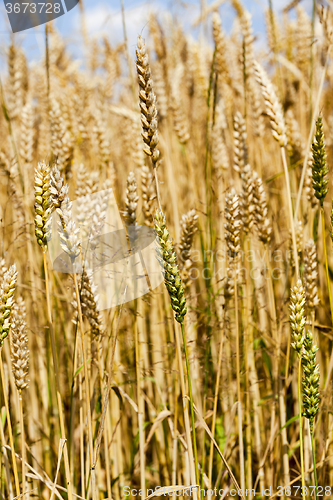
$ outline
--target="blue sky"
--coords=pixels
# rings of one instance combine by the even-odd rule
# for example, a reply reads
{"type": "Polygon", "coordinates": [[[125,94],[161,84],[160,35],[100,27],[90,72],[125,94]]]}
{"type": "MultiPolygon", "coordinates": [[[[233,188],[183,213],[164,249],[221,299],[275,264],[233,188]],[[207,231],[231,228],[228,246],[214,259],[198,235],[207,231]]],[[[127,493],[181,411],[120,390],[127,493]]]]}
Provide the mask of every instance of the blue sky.
{"type": "MultiPolygon", "coordinates": [[[[130,50],[134,52],[137,35],[142,32],[143,36],[148,32],[147,23],[149,11],[157,12],[160,18],[166,23],[174,15],[187,31],[191,30],[195,38],[199,32],[191,26],[200,13],[200,0],[124,0],[128,38],[130,50]]],[[[90,37],[100,36],[105,33],[109,38],[111,43],[115,44],[122,40],[123,35],[121,17],[121,7],[120,0],[83,0],[86,26],[90,37]]],[[[81,31],[81,21],[80,10],[78,6],[55,21],[55,25],[65,38],[73,54],[79,54],[82,46],[81,31]]],[[[37,60],[43,57],[45,44],[44,35],[44,25],[15,35],[17,42],[23,45],[30,60],[37,60]]],[[[265,43],[264,12],[268,4],[268,0],[243,0],[243,3],[252,15],[253,27],[259,43],[265,43]]],[[[8,41],[10,34],[10,29],[3,2],[0,6],[0,42],[1,48],[8,41]]],[[[224,28],[228,32],[232,24],[234,12],[228,0],[225,0],[219,8],[224,28]]],[[[273,7],[279,13],[289,0],[273,0],[273,7]]],[[[303,0],[302,4],[307,11],[311,12],[312,0],[303,0]]],[[[0,50],[2,68],[5,57],[4,51],[0,50]]],[[[211,4],[213,0],[206,0],[206,4],[211,4]]]]}

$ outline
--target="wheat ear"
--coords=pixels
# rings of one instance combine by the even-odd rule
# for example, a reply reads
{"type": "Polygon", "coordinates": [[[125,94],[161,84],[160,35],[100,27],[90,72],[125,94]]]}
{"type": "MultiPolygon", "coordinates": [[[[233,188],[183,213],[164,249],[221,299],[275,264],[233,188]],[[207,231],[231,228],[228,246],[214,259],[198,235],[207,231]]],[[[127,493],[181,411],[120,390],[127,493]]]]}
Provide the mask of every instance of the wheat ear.
{"type": "Polygon", "coordinates": [[[178,252],[180,264],[181,274],[181,279],[185,289],[189,286],[190,276],[190,270],[192,266],[192,262],[190,256],[191,248],[193,244],[194,236],[198,229],[198,216],[193,208],[187,213],[183,215],[180,221],[181,232],[180,241],[178,248],[179,252],[178,252]]]}
{"type": "Polygon", "coordinates": [[[240,465],[241,477],[240,483],[242,488],[245,488],[245,475],[244,452],[242,423],[242,402],[241,395],[240,372],[240,338],[238,312],[238,294],[237,285],[238,267],[239,253],[241,249],[240,244],[240,233],[242,224],[240,217],[240,199],[234,188],[226,193],[224,217],[226,221],[225,226],[225,237],[228,250],[228,254],[233,271],[233,288],[235,308],[236,347],[236,367],[237,389],[238,411],[238,424],[240,465]]]}
{"type": "Polygon", "coordinates": [[[127,185],[125,201],[126,206],[125,217],[127,224],[132,225],[136,225],[137,214],[136,214],[139,196],[137,194],[137,184],[134,172],[129,172],[127,180],[127,185]]]}
{"type": "Polygon", "coordinates": [[[176,329],[176,340],[180,373],[181,388],[183,401],[184,417],[189,457],[190,461],[191,475],[192,484],[199,484],[199,478],[197,454],[194,412],[191,380],[184,325],[184,320],[187,310],[183,287],[177,263],[177,259],[173,244],[166,226],[165,217],[161,211],[156,211],[155,218],[155,229],[157,237],[158,251],[158,259],[164,270],[164,282],[171,300],[171,306],[175,313],[175,319],[181,326],[185,356],[189,391],[191,412],[193,440],[193,451],[192,448],[188,410],[188,401],[185,388],[180,338],[178,329],[176,329]]]}
{"type": "Polygon", "coordinates": [[[17,279],[17,271],[14,263],[4,274],[0,290],[0,373],[3,389],[3,395],[5,403],[9,437],[12,457],[14,477],[15,481],[16,495],[20,496],[20,491],[18,474],[16,461],[14,445],[12,427],[8,399],[6,390],[4,372],[2,358],[2,350],[4,339],[8,336],[11,325],[11,316],[14,299],[13,296],[15,292],[17,279]]]}
{"type": "Polygon", "coordinates": [[[142,208],[144,216],[144,224],[153,228],[154,224],[153,203],[156,195],[153,183],[153,177],[147,166],[141,166],[141,180],[142,202],[142,208]]]}
{"type": "MultiPolygon", "coordinates": [[[[143,424],[144,414],[144,403],[142,395],[141,370],[141,359],[139,335],[138,322],[138,301],[135,299],[134,306],[134,330],[135,352],[136,384],[137,392],[138,414],[139,442],[140,468],[140,477],[141,489],[145,490],[145,458],[144,441],[145,441],[143,424]]],[[[125,218],[128,225],[137,226],[137,208],[138,202],[136,178],[134,173],[130,172],[127,179],[127,184],[126,197],[125,201],[126,205],[125,218]]]]}
{"type": "MultiPolygon", "coordinates": [[[[52,202],[60,219],[58,222],[58,230],[61,242],[61,247],[69,256],[73,265],[76,259],[80,254],[80,246],[79,231],[72,216],[72,205],[69,199],[68,192],[68,186],[65,185],[57,164],[54,164],[51,174],[51,186],[52,202]]],[[[73,277],[79,320],[79,328],[84,371],[85,387],[86,407],[88,426],[88,438],[91,476],[92,480],[92,490],[93,500],[97,499],[96,481],[95,477],[94,458],[93,442],[92,421],[90,407],[90,396],[89,377],[87,363],[87,357],[84,338],[83,321],[78,283],[76,274],[74,269],[73,277]]]]}
{"type": "Polygon", "coordinates": [[[327,161],[327,157],[325,149],[325,143],[323,129],[323,124],[321,115],[319,115],[316,124],[315,142],[312,145],[312,173],[313,187],[315,196],[319,201],[322,208],[323,204],[325,198],[328,191],[327,184],[328,184],[327,173],[328,175],[327,161]]]}
{"type": "Polygon", "coordinates": [[[157,116],[156,97],[153,88],[153,83],[151,77],[151,73],[148,56],[144,41],[141,36],[138,36],[136,54],[137,58],[136,63],[139,84],[140,88],[139,93],[139,101],[141,113],[142,136],[144,143],[144,152],[151,157],[155,176],[157,198],[160,210],[161,210],[161,205],[160,201],[159,188],[157,176],[157,168],[160,155],[159,151],[156,147],[158,143],[158,127],[157,116]]]}
{"type": "Polygon", "coordinates": [[[287,198],[293,246],[296,275],[297,279],[299,276],[299,265],[297,257],[297,249],[295,229],[291,196],[290,181],[289,176],[285,149],[287,144],[286,128],[283,115],[282,107],[276,95],[274,88],[262,66],[256,61],[254,61],[254,68],[257,81],[260,85],[266,108],[266,112],[270,119],[272,134],[275,140],[279,143],[284,171],[287,193],[287,198]]]}
{"type": "Polygon", "coordinates": [[[65,428],[65,422],[60,387],[60,382],[59,369],[56,351],[56,345],[53,327],[51,306],[49,286],[49,281],[47,259],[47,244],[50,234],[50,211],[52,207],[51,188],[51,176],[50,165],[41,162],[35,170],[35,231],[38,243],[41,247],[43,251],[43,261],[44,267],[47,310],[49,330],[51,341],[51,349],[54,368],[60,428],[61,438],[65,440],[64,451],[64,460],[67,488],[69,500],[72,500],[72,487],[66,435],[65,428]]]}
{"type": "Polygon", "coordinates": [[[314,242],[311,238],[307,243],[305,247],[304,258],[304,276],[305,290],[306,302],[308,309],[312,312],[316,307],[319,303],[318,290],[317,285],[318,279],[317,262],[317,258],[316,247],[314,242]]]}
{"type": "Polygon", "coordinates": [[[325,262],[326,277],[329,299],[332,325],[333,323],[333,303],[329,271],[328,262],[326,242],[326,233],[325,214],[323,206],[324,200],[328,191],[327,185],[329,180],[326,177],[328,173],[327,162],[324,133],[323,132],[323,124],[321,115],[319,115],[316,124],[315,140],[312,145],[312,183],[315,197],[319,200],[321,211],[322,233],[322,238],[325,262]]]}
{"type": "Polygon", "coordinates": [[[304,341],[304,330],[306,322],[304,309],[305,303],[305,292],[301,280],[298,280],[296,286],[291,290],[290,307],[290,322],[292,333],[292,341],[291,345],[297,353],[299,359],[298,372],[298,393],[299,415],[300,449],[302,483],[302,487],[305,487],[304,463],[303,442],[302,413],[301,381],[302,352],[304,341]]]}
{"type": "Polygon", "coordinates": [[[254,211],[254,221],[258,232],[258,236],[259,240],[268,245],[271,239],[272,232],[272,228],[271,223],[268,217],[268,211],[267,198],[266,193],[264,189],[262,180],[255,171],[254,173],[254,200],[253,200],[255,208],[254,211]]]}
{"type": "Polygon", "coordinates": [[[28,382],[29,356],[27,330],[26,319],[26,309],[24,301],[20,296],[13,305],[12,312],[11,341],[11,355],[14,378],[18,394],[20,418],[22,465],[22,490],[24,495],[26,488],[26,462],[25,439],[23,412],[22,390],[28,387],[28,382]]]}
{"type": "Polygon", "coordinates": [[[313,343],[313,334],[309,331],[305,337],[303,345],[302,362],[304,375],[303,376],[303,416],[309,420],[310,431],[312,452],[314,472],[315,488],[315,498],[317,498],[318,483],[317,479],[316,462],[314,439],[314,420],[319,410],[320,399],[319,390],[319,384],[320,376],[319,365],[316,364],[316,353],[318,350],[317,346],[313,343]]]}

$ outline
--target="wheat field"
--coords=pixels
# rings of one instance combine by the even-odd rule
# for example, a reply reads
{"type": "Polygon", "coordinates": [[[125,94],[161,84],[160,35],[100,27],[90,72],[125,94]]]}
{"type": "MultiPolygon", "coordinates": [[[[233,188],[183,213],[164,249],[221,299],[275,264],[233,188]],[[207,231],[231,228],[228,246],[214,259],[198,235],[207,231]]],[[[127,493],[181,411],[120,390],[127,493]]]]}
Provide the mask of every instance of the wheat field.
{"type": "Polygon", "coordinates": [[[333,226],[332,190],[333,130],[333,14],[331,2],[306,11],[301,1],[293,0],[284,10],[267,3],[265,44],[258,45],[249,12],[239,0],[230,0],[236,17],[229,32],[223,26],[224,5],[217,2],[202,8],[199,24],[205,27],[195,39],[174,19],[168,22],[151,13],[146,27],[137,26],[136,57],[126,38],[112,46],[107,36],[92,39],[82,22],[83,60],[74,57],[52,22],[45,26],[45,52],[39,62],[32,62],[14,36],[6,48],[7,68],[1,80],[0,147],[0,410],[1,452],[0,495],[2,499],[114,499],[156,497],[161,486],[166,497],[219,498],[333,498],[333,400],[332,396],[333,342],[333,226]],[[150,261],[142,261],[145,245],[140,235],[149,235],[150,261]],[[157,282],[152,283],[148,268],[152,261],[157,282]],[[111,260],[108,282],[100,278],[111,260]],[[121,243],[114,247],[117,229],[121,243]]]}

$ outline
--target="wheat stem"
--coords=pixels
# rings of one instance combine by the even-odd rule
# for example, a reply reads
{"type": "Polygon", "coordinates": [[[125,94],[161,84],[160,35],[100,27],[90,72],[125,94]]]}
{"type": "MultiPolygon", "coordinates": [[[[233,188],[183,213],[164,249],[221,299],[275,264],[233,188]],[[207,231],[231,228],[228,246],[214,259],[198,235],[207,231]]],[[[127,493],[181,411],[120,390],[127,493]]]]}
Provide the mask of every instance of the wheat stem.
{"type": "Polygon", "coordinates": [[[296,276],[297,280],[299,276],[299,265],[297,248],[295,228],[293,213],[291,195],[290,182],[287,163],[286,156],[285,147],[280,147],[281,153],[284,170],[286,184],[287,194],[287,198],[289,214],[291,227],[292,240],[293,248],[293,253],[295,264],[296,276]]]}
{"type": "Polygon", "coordinates": [[[85,493],[86,484],[85,481],[85,467],[84,444],[84,430],[85,426],[84,426],[83,403],[83,387],[82,374],[82,370],[80,370],[79,375],[79,399],[80,403],[79,414],[80,436],[80,459],[81,481],[81,495],[83,496],[85,493]]]}
{"type": "MultiPolygon", "coordinates": [[[[279,370],[280,346],[280,338],[277,324],[276,307],[272,275],[273,271],[269,262],[268,251],[266,251],[266,263],[268,275],[268,293],[270,306],[270,311],[273,327],[273,338],[278,346],[278,350],[276,358],[276,366],[277,388],[279,400],[279,405],[280,423],[282,428],[281,435],[283,450],[283,469],[284,485],[288,485],[290,481],[289,462],[288,451],[289,447],[288,443],[287,430],[285,426],[286,420],[286,416],[284,394],[282,383],[278,376],[279,370]]],[[[287,360],[289,360],[289,343],[288,345],[287,360]]],[[[289,365],[289,361],[286,361],[286,370],[289,365]]]]}
{"type": "MultiPolygon", "coordinates": [[[[143,493],[144,491],[144,496],[146,495],[145,488],[145,463],[144,440],[143,418],[144,414],[144,404],[141,392],[141,383],[140,364],[141,358],[140,354],[139,335],[138,329],[137,316],[135,316],[134,328],[135,346],[135,363],[137,386],[138,417],[139,439],[139,445],[140,467],[140,486],[143,493]]],[[[137,299],[135,302],[135,311],[137,315],[137,299]]]]}
{"type": "Polygon", "coordinates": [[[87,360],[84,338],[83,323],[81,304],[80,296],[76,274],[77,273],[73,273],[74,284],[77,304],[78,309],[79,323],[80,338],[81,342],[81,347],[83,359],[83,363],[85,383],[85,398],[87,415],[88,431],[88,443],[89,447],[90,467],[91,476],[92,484],[92,490],[93,500],[97,500],[98,497],[97,490],[95,474],[95,468],[93,444],[92,421],[90,407],[90,397],[89,378],[87,360]]]}
{"type": "Polygon", "coordinates": [[[245,491],[245,475],[244,452],[243,440],[242,423],[242,408],[241,395],[240,372],[240,340],[238,307],[237,284],[237,270],[238,264],[235,265],[234,280],[234,294],[235,316],[236,340],[236,367],[237,389],[238,411],[238,424],[239,444],[240,466],[240,472],[241,476],[240,481],[242,490],[245,491]]]}
{"type": "Polygon", "coordinates": [[[181,389],[183,406],[184,418],[185,429],[189,460],[190,472],[190,476],[192,484],[195,484],[196,480],[196,476],[191,437],[190,426],[188,410],[188,400],[186,392],[184,377],[183,360],[182,361],[181,343],[178,328],[175,328],[175,335],[177,354],[179,366],[179,374],[181,389]]]}
{"type": "MultiPolygon", "coordinates": [[[[111,481],[111,476],[110,463],[108,442],[109,444],[108,435],[108,427],[105,427],[103,431],[104,448],[105,458],[106,477],[107,489],[108,498],[112,498],[111,481]]],[[[101,395],[103,395],[103,368],[102,364],[101,351],[100,340],[97,340],[97,354],[99,374],[100,385],[101,395]]]]}
{"type": "Polygon", "coordinates": [[[312,452],[313,466],[314,473],[315,491],[315,500],[317,500],[318,485],[317,474],[316,460],[315,449],[314,438],[313,433],[314,435],[313,426],[310,425],[310,429],[311,445],[312,452]]]}
{"type": "Polygon", "coordinates": [[[184,349],[186,365],[188,382],[190,402],[191,418],[192,424],[193,446],[194,454],[195,468],[195,472],[196,484],[199,484],[199,474],[198,465],[197,448],[196,439],[195,422],[193,404],[193,399],[191,379],[190,369],[187,348],[187,344],[186,340],[184,322],[182,322],[181,325],[182,334],[184,349]]]}
{"type": "Polygon", "coordinates": [[[46,251],[43,250],[43,257],[45,280],[48,319],[50,336],[51,340],[51,348],[54,368],[56,388],[57,400],[59,414],[60,428],[61,438],[65,440],[64,448],[63,449],[65,470],[67,487],[68,496],[69,500],[72,500],[72,488],[70,470],[66,435],[62,402],[60,390],[60,385],[59,370],[56,351],[56,346],[54,332],[53,328],[51,307],[49,291],[48,264],[47,264],[46,251]]]}
{"type": "Polygon", "coordinates": [[[23,415],[23,407],[22,394],[21,389],[18,393],[19,398],[19,409],[20,421],[21,439],[21,443],[22,465],[22,493],[25,494],[26,488],[26,461],[25,440],[24,422],[23,415]]]}
{"type": "Polygon", "coordinates": [[[3,390],[3,396],[5,404],[6,414],[6,418],[8,426],[8,430],[13,466],[13,470],[15,482],[16,495],[19,496],[20,494],[20,490],[18,473],[16,460],[12,429],[9,407],[8,399],[6,391],[4,372],[2,358],[2,348],[0,348],[0,374],[2,382],[3,390]]]}
{"type": "Polygon", "coordinates": [[[325,217],[324,209],[322,207],[321,209],[322,233],[323,245],[325,264],[326,278],[328,291],[331,317],[332,323],[333,321],[333,308],[332,295],[330,281],[328,263],[327,251],[326,238],[325,217]]]}
{"type": "MultiPolygon", "coordinates": [[[[223,346],[224,338],[224,323],[225,311],[224,306],[222,310],[222,315],[221,334],[219,352],[218,361],[217,374],[215,386],[214,400],[213,413],[212,425],[211,430],[212,436],[215,437],[215,433],[216,419],[218,398],[220,381],[221,370],[222,362],[223,346]]],[[[210,450],[208,472],[208,476],[209,484],[211,485],[212,478],[213,458],[214,445],[211,440],[210,450]]]]}
{"type": "Polygon", "coordinates": [[[302,406],[302,394],[301,390],[302,372],[302,358],[303,357],[299,356],[298,377],[298,393],[299,415],[299,425],[300,447],[300,452],[301,468],[302,486],[304,492],[305,490],[305,485],[304,462],[303,439],[302,406]]]}

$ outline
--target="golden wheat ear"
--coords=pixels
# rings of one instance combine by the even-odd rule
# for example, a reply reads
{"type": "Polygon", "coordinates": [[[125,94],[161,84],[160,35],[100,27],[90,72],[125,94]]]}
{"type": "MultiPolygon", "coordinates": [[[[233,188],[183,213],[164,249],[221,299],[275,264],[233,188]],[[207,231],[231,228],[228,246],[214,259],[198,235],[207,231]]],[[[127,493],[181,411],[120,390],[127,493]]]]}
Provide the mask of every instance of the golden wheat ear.
{"type": "Polygon", "coordinates": [[[142,134],[144,145],[143,151],[152,158],[153,166],[156,166],[159,159],[159,152],[156,148],[158,142],[156,97],[153,88],[153,83],[151,77],[151,71],[149,63],[149,59],[144,42],[141,36],[138,35],[136,55],[137,57],[136,64],[140,89],[139,93],[141,114],[142,134]]]}
{"type": "Polygon", "coordinates": [[[73,261],[80,253],[80,249],[79,228],[77,228],[72,215],[72,204],[68,195],[68,186],[65,185],[58,166],[54,163],[51,173],[51,186],[50,190],[52,197],[52,203],[54,208],[59,216],[58,227],[58,231],[60,239],[60,243],[61,247],[70,257],[73,261]]]}
{"type": "Polygon", "coordinates": [[[266,112],[270,119],[273,137],[277,140],[280,146],[283,147],[287,145],[286,128],[282,108],[272,84],[268,77],[266,72],[258,62],[254,60],[254,67],[256,79],[260,86],[266,107],[266,112]]]}
{"type": "Polygon", "coordinates": [[[26,310],[25,303],[21,296],[18,298],[13,305],[12,310],[11,341],[11,351],[12,365],[15,383],[18,391],[20,391],[28,387],[29,355],[26,318],[26,310]]]}
{"type": "Polygon", "coordinates": [[[125,218],[126,222],[130,225],[136,225],[137,217],[137,210],[138,202],[139,198],[137,194],[137,185],[136,178],[134,172],[129,172],[127,180],[127,185],[125,201],[126,208],[125,213],[125,218]]]}
{"type": "Polygon", "coordinates": [[[14,303],[14,299],[13,297],[15,292],[17,280],[17,276],[18,274],[14,263],[4,274],[3,279],[0,290],[0,347],[2,347],[4,339],[8,336],[11,325],[11,318],[12,308],[14,303]]]}
{"type": "Polygon", "coordinates": [[[311,238],[306,244],[305,248],[304,257],[304,275],[305,293],[307,306],[310,311],[315,309],[319,302],[317,283],[318,281],[317,256],[316,247],[314,242],[311,238]]]}
{"type": "Polygon", "coordinates": [[[35,234],[37,238],[37,241],[44,251],[47,249],[47,245],[51,235],[51,217],[52,209],[51,194],[50,190],[51,186],[50,175],[50,165],[44,162],[40,162],[35,170],[35,234]]]}

